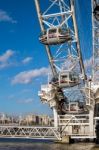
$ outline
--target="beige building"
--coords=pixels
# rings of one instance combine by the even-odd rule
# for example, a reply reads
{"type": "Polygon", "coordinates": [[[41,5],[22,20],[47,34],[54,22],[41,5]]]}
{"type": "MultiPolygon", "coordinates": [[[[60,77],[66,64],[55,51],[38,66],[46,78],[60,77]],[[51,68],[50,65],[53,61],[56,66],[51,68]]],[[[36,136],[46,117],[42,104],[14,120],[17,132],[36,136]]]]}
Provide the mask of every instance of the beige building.
{"type": "Polygon", "coordinates": [[[36,115],[32,114],[29,114],[25,116],[24,119],[27,125],[35,125],[36,123],[36,115]]]}
{"type": "Polygon", "coordinates": [[[49,120],[50,122],[49,116],[45,115],[40,115],[39,118],[39,124],[41,125],[45,125],[45,126],[50,124],[49,120]]]}
{"type": "Polygon", "coordinates": [[[24,118],[24,120],[25,124],[30,125],[36,125],[49,126],[53,123],[51,123],[52,120],[49,116],[45,115],[40,115],[28,114],[30,115],[26,115],[24,118]]]}

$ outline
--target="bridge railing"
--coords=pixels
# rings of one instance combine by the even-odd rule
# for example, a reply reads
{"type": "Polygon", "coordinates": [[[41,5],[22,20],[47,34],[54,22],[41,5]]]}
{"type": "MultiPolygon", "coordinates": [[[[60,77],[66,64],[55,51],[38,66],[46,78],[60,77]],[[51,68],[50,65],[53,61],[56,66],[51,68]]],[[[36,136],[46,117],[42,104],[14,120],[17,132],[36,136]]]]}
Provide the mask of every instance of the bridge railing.
{"type": "Polygon", "coordinates": [[[59,125],[80,125],[85,124],[83,125],[87,124],[85,125],[89,124],[89,115],[88,114],[80,115],[69,115],[65,114],[67,115],[59,115],[58,117],[59,125]]]}
{"type": "Polygon", "coordinates": [[[62,139],[60,138],[60,134],[56,128],[52,127],[42,127],[26,126],[6,126],[2,125],[4,126],[0,126],[0,137],[4,137],[15,138],[23,138],[38,139],[51,139],[55,140],[54,139],[58,140],[62,139]]]}

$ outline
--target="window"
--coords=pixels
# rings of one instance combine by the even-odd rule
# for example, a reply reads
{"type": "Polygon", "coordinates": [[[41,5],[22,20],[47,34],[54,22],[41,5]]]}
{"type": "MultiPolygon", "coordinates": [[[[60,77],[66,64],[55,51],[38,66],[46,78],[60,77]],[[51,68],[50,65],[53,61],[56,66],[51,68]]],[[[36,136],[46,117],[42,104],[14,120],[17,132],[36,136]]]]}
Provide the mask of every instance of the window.
{"type": "Polygon", "coordinates": [[[50,29],[49,32],[49,34],[52,34],[57,32],[57,30],[55,29],[50,29]]]}

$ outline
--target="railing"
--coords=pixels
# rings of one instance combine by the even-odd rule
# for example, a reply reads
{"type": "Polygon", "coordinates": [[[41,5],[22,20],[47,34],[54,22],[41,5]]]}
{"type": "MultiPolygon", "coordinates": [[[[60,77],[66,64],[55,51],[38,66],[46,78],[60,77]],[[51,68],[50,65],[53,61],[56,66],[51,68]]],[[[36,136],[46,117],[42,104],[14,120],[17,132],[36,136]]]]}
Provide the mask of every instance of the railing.
{"type": "Polygon", "coordinates": [[[58,117],[59,121],[59,125],[66,125],[64,126],[69,125],[89,125],[89,115],[87,114],[83,114],[85,115],[66,115],[62,116],[64,115],[59,115],[58,117]]]}
{"type": "MultiPolygon", "coordinates": [[[[72,137],[73,138],[82,138],[86,137],[87,138],[91,137],[95,137],[95,131],[92,133],[90,133],[89,126],[89,115],[87,114],[71,115],[68,114],[64,115],[59,115],[58,118],[60,129],[61,130],[56,130],[58,129],[54,127],[32,126],[24,125],[17,123],[12,123],[0,124],[0,138],[4,137],[13,138],[21,138],[38,139],[42,139],[57,140],[61,140],[61,137],[64,136],[68,135],[72,137]]],[[[95,117],[94,120],[94,124],[95,122],[95,120],[99,120],[99,117],[95,117]]],[[[95,128],[95,123],[94,125],[94,130],[95,128]]]]}
{"type": "MultiPolygon", "coordinates": [[[[62,129],[61,134],[62,132],[62,136],[67,135],[68,135],[72,138],[94,138],[96,137],[95,132],[95,123],[94,126],[94,130],[92,131],[90,131],[90,121],[89,114],[83,114],[75,115],[77,114],[73,115],[67,114],[65,115],[60,115],[58,116],[59,124],[62,129]]],[[[95,120],[99,119],[99,118],[94,118],[95,120]]]]}
{"type": "Polygon", "coordinates": [[[0,137],[3,138],[1,137],[16,138],[22,138],[37,139],[48,139],[57,140],[61,140],[60,135],[56,128],[52,127],[41,127],[25,126],[6,126],[2,125],[1,127],[0,125],[0,137]]]}

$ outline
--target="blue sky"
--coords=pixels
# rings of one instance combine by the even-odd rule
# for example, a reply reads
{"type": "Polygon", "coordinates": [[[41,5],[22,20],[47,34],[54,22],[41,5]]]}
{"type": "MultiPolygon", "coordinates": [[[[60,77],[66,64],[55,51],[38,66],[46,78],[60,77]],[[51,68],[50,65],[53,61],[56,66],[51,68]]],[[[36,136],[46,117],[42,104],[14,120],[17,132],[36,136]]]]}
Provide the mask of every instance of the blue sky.
{"type": "MultiPolygon", "coordinates": [[[[0,112],[12,113],[14,114],[27,113],[31,112],[41,114],[51,114],[51,111],[47,105],[43,105],[40,101],[38,96],[38,92],[42,83],[47,83],[47,75],[49,63],[47,57],[44,46],[39,43],[38,37],[40,33],[40,28],[35,8],[34,1],[32,0],[0,0],[0,112]]],[[[85,59],[89,62],[91,55],[92,44],[91,39],[91,17],[90,0],[77,0],[76,7],[77,5],[77,19],[79,30],[81,46],[83,54],[84,59],[85,59]]]]}

